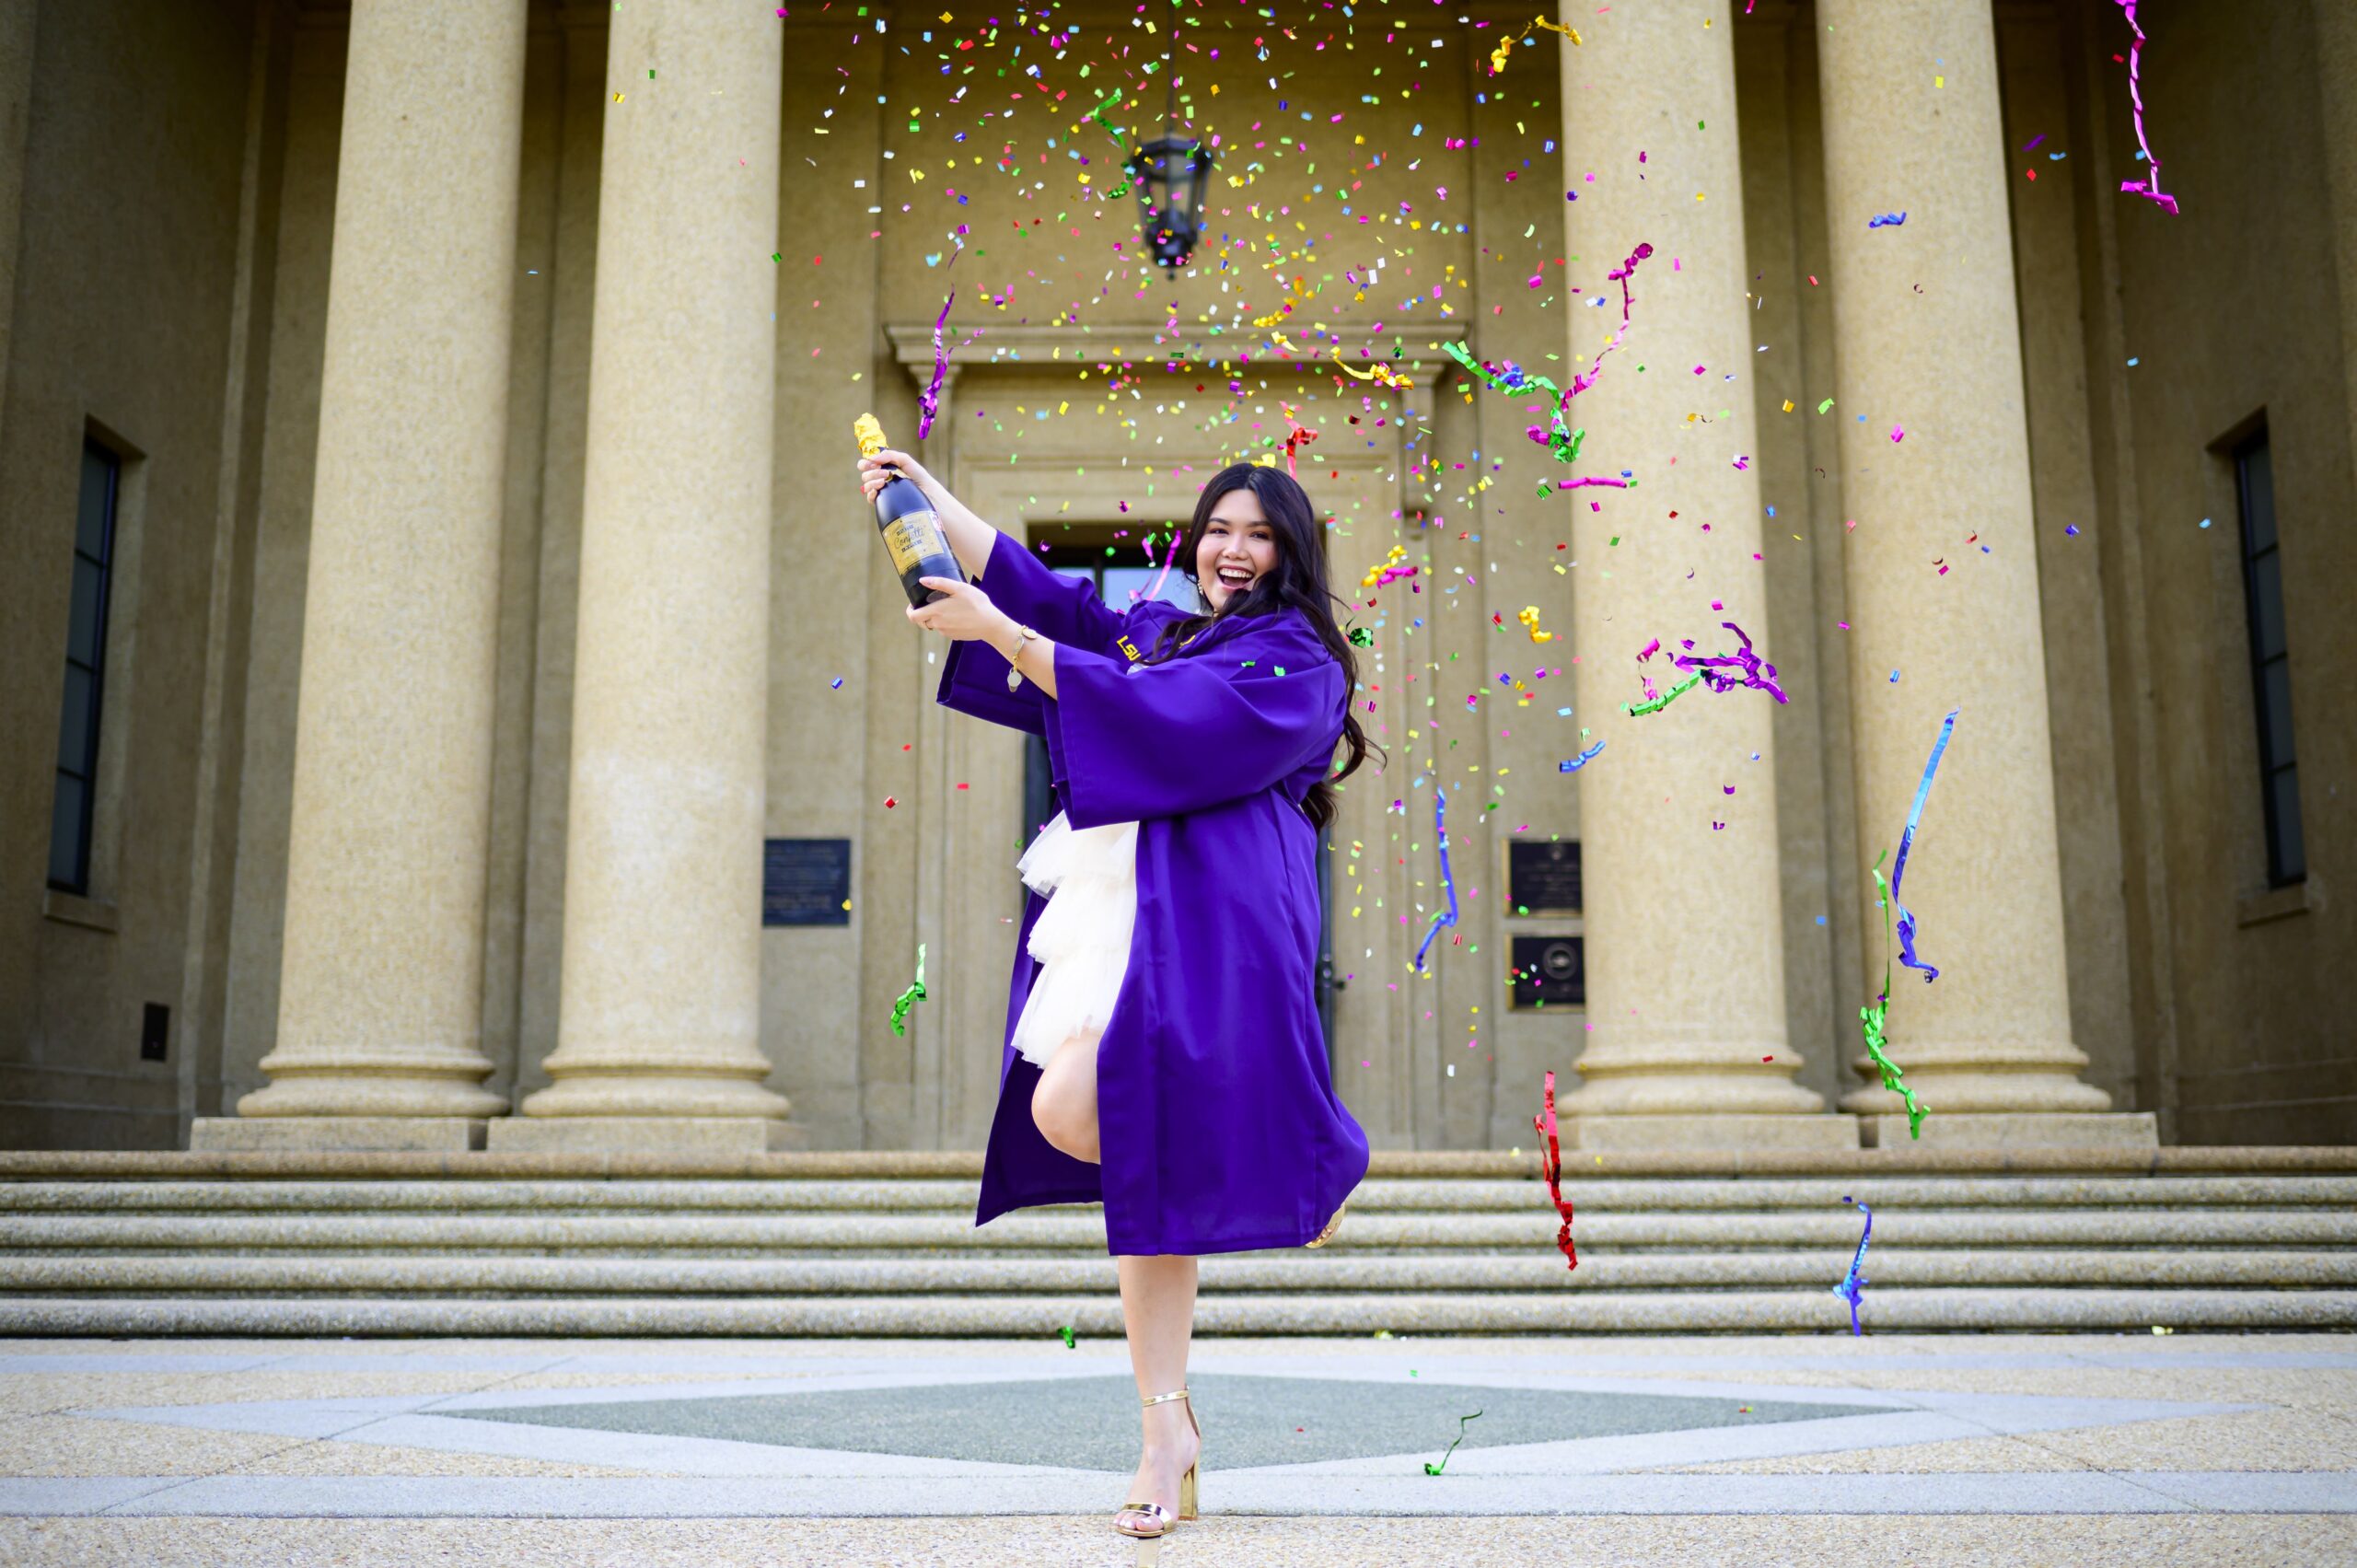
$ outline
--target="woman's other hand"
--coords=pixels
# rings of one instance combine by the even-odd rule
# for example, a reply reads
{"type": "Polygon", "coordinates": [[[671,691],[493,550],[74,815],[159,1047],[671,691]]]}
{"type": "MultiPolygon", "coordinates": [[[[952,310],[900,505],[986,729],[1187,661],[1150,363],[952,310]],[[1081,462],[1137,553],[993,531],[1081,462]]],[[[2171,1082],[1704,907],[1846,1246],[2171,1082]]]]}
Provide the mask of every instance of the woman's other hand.
{"type": "Polygon", "coordinates": [[[1012,639],[1016,629],[1013,621],[997,608],[981,587],[949,578],[928,576],[919,579],[923,585],[944,593],[946,597],[921,607],[910,607],[906,613],[912,623],[957,641],[984,640],[1002,647],[1012,639]]]}
{"type": "Polygon", "coordinates": [[[947,494],[936,480],[907,452],[887,447],[871,456],[863,456],[858,462],[862,489],[871,506],[877,494],[893,477],[893,470],[914,482],[937,509],[947,494]]]}

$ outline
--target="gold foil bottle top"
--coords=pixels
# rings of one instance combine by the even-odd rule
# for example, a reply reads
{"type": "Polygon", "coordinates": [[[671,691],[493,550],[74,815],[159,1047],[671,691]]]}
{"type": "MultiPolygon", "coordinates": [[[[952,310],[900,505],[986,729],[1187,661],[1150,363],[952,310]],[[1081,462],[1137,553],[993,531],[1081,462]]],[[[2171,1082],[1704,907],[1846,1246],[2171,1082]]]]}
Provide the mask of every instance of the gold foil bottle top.
{"type": "Polygon", "coordinates": [[[854,423],[854,433],[862,456],[874,456],[887,446],[888,442],[880,424],[871,412],[862,414],[854,423]]]}

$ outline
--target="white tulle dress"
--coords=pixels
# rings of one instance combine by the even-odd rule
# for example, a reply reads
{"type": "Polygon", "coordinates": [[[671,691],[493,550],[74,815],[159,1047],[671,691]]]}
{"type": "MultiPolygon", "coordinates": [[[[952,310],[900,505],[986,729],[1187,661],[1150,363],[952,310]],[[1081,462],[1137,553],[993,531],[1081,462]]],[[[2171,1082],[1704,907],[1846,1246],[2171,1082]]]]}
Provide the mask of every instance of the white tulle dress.
{"type": "Polygon", "coordinates": [[[1016,866],[1026,884],[1048,900],[1030,933],[1027,950],[1041,964],[1014,1032],[1013,1043],[1024,1059],[1043,1067],[1066,1039],[1100,1034],[1109,1019],[1125,974],[1136,914],[1136,822],[1117,823],[1075,830],[1061,811],[1040,830],[1016,866]]]}

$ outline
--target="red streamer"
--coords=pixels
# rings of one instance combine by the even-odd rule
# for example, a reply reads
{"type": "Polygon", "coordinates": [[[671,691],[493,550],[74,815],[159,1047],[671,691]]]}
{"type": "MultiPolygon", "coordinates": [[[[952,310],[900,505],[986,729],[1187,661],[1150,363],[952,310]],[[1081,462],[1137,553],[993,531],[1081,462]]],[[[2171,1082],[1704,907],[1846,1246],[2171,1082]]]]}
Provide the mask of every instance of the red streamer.
{"type": "Polygon", "coordinates": [[[1293,408],[1288,405],[1283,408],[1290,430],[1283,443],[1289,476],[1295,472],[1295,457],[1297,452],[1318,439],[1318,433],[1295,422],[1293,408]]]}
{"type": "Polygon", "coordinates": [[[1541,1113],[1534,1117],[1534,1128],[1545,1140],[1544,1175],[1551,1199],[1562,1219],[1555,1243],[1568,1260],[1568,1269],[1576,1270],[1577,1259],[1573,1237],[1573,1207],[1562,1195],[1561,1181],[1562,1167],[1555,1105],[1555,1074],[1549,1070],[1544,1076],[1544,1108],[1541,1113]]]}

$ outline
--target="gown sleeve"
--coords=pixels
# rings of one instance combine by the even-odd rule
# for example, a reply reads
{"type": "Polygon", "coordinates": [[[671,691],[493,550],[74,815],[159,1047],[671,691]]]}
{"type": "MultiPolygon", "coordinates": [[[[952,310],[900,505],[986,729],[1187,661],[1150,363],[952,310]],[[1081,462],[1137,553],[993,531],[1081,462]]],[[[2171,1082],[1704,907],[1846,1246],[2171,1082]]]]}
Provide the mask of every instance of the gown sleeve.
{"type": "MultiPolygon", "coordinates": [[[[1057,573],[1033,558],[1015,539],[1003,533],[997,536],[978,582],[997,607],[1068,651],[1097,655],[1111,662],[1124,663],[1143,657],[1158,628],[1159,601],[1146,601],[1123,616],[1105,604],[1089,580],[1057,573]]],[[[1027,680],[1014,692],[1006,690],[1004,656],[997,649],[968,641],[950,645],[935,700],[953,710],[1032,734],[1045,734],[1044,697],[1027,680]]]]}
{"type": "Polygon", "coordinates": [[[1055,643],[1114,657],[1122,654],[1120,644],[1127,629],[1124,619],[1105,603],[1089,579],[1056,572],[1033,557],[1018,541],[1003,533],[997,535],[978,582],[997,607],[1055,643]]]}
{"type": "Polygon", "coordinates": [[[1148,666],[1059,647],[1056,661],[1057,697],[1039,705],[1052,765],[1074,828],[1182,815],[1263,793],[1312,765],[1329,762],[1340,737],[1344,693],[1340,668],[1304,629],[1274,627],[1225,639],[1200,654],[1148,666]]]}

